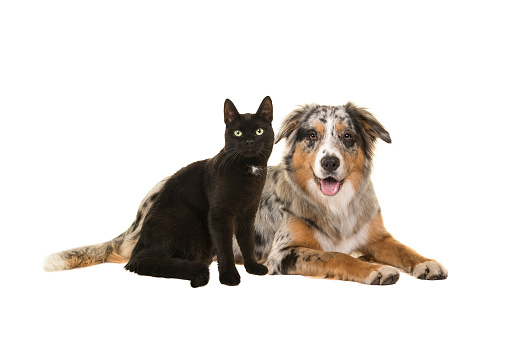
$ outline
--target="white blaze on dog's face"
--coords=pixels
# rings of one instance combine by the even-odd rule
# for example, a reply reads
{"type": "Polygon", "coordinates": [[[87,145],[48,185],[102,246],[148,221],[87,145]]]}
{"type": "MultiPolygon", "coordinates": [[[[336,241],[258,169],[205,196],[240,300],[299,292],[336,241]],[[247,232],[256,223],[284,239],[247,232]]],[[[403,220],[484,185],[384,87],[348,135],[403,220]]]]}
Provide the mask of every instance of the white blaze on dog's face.
{"type": "Polygon", "coordinates": [[[312,169],[317,183],[321,191],[325,195],[332,196],[337,194],[348,175],[348,171],[351,166],[346,162],[352,158],[343,155],[348,152],[353,152],[356,145],[352,142],[355,134],[351,120],[342,107],[324,113],[324,117],[320,118],[318,122],[313,122],[321,132],[317,134],[317,138],[315,142],[318,144],[317,154],[312,169]]]}

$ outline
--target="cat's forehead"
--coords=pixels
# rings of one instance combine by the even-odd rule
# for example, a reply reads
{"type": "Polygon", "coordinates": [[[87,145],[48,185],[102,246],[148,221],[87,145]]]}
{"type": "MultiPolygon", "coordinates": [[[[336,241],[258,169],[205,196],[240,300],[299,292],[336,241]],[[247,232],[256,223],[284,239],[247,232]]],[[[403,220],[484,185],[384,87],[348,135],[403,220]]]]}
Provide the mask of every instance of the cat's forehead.
{"type": "Polygon", "coordinates": [[[240,114],[240,120],[233,124],[232,123],[232,127],[239,128],[243,127],[247,128],[252,127],[258,127],[262,125],[267,125],[267,123],[257,115],[255,114],[250,113],[246,113],[244,114],[240,114]]]}
{"type": "Polygon", "coordinates": [[[245,114],[240,114],[241,120],[243,120],[245,122],[250,122],[256,120],[256,114],[248,113],[243,113],[245,114]]]}

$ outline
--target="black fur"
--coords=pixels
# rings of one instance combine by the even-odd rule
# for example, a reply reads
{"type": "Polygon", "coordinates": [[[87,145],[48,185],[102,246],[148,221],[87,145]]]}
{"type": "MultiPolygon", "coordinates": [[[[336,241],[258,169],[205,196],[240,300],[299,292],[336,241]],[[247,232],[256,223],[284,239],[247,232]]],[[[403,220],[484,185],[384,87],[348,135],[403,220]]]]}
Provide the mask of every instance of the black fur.
{"type": "Polygon", "coordinates": [[[299,256],[296,249],[292,248],[285,256],[281,261],[280,267],[279,271],[283,274],[288,274],[291,270],[295,269],[297,260],[299,259],[299,256]]]}
{"type": "Polygon", "coordinates": [[[167,180],[157,195],[152,196],[154,202],[147,214],[140,232],[140,237],[125,268],[130,271],[143,275],[190,280],[193,287],[205,286],[209,280],[209,266],[215,253],[217,257],[221,284],[236,285],[240,283],[240,276],[235,266],[232,245],[232,238],[235,234],[244,259],[244,265],[248,273],[262,275],[268,272],[267,268],[256,261],[255,250],[254,220],[259,205],[267,171],[267,161],[270,155],[274,141],[274,133],[271,126],[272,118],[272,103],[270,97],[266,97],[262,102],[256,114],[239,114],[230,99],[225,101],[224,118],[226,126],[225,137],[225,147],[213,158],[196,162],[184,167],[167,180]],[[234,131],[242,131],[242,136],[235,136],[234,131]],[[260,127],[264,132],[258,136],[256,132],[260,127]],[[257,172],[252,171],[254,165],[257,172]]]}

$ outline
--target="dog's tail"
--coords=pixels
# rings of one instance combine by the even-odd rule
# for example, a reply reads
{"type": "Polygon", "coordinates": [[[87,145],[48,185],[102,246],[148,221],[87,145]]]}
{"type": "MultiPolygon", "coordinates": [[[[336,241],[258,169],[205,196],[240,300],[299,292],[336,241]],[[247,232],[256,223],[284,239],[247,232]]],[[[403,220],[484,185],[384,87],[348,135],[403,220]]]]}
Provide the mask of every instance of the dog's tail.
{"type": "Polygon", "coordinates": [[[51,254],[45,260],[43,266],[44,270],[50,272],[67,270],[86,267],[103,263],[125,263],[129,261],[133,249],[139,237],[139,232],[133,232],[131,228],[114,239],[104,243],[80,247],[51,254]]]}
{"type": "Polygon", "coordinates": [[[136,219],[130,227],[123,233],[117,237],[107,242],[99,244],[80,247],[52,254],[45,259],[43,269],[49,272],[68,270],[76,268],[86,267],[103,263],[127,263],[131,256],[133,249],[139,238],[141,229],[148,210],[150,209],[156,196],[169,177],[159,182],[145,197],[141,202],[136,219]]]}

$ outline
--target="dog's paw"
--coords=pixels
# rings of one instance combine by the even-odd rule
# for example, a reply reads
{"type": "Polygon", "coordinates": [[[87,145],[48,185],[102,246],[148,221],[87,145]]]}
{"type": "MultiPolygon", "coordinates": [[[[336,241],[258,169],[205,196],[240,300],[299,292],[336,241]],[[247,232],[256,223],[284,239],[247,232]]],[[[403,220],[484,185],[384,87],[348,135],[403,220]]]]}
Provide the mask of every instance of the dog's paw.
{"type": "Polygon", "coordinates": [[[398,281],[400,276],[400,272],[398,269],[391,266],[381,266],[375,270],[371,272],[367,279],[366,278],[365,284],[372,285],[390,285],[394,284],[398,281]]]}
{"type": "Polygon", "coordinates": [[[416,265],[411,274],[413,276],[419,279],[426,280],[442,280],[448,278],[448,272],[446,268],[441,264],[437,262],[433,261],[427,261],[416,265]]]}
{"type": "Polygon", "coordinates": [[[246,262],[245,267],[246,271],[251,274],[258,275],[266,275],[268,272],[268,268],[262,264],[257,263],[247,264],[246,262]]]}
{"type": "Polygon", "coordinates": [[[229,271],[221,273],[220,274],[219,279],[221,283],[222,284],[230,286],[235,286],[239,284],[240,282],[240,276],[237,270],[236,269],[233,271],[229,271]]]}

